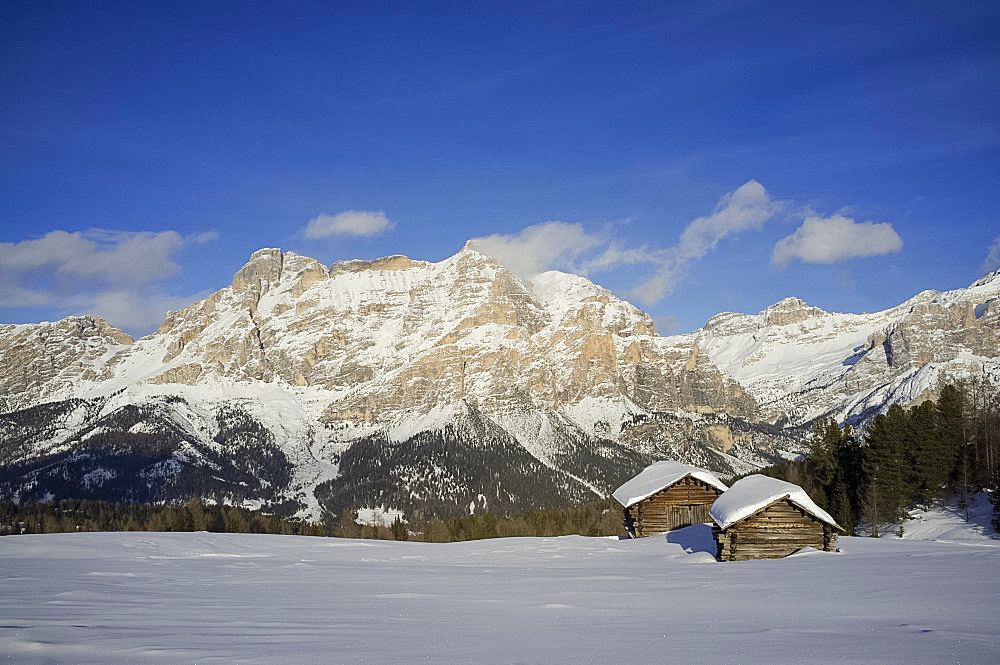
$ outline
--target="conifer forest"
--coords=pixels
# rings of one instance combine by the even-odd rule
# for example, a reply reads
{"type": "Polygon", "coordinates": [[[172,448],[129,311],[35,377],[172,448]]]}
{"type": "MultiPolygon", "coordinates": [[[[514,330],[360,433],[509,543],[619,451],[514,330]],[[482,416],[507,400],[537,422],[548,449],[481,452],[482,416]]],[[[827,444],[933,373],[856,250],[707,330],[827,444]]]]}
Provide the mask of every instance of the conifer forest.
{"type": "Polygon", "coordinates": [[[914,504],[928,505],[947,494],[957,495],[959,511],[967,510],[970,496],[979,491],[988,491],[993,508],[993,528],[1000,531],[1000,396],[996,387],[982,379],[962,384],[945,386],[937,400],[928,400],[907,409],[895,404],[872,419],[863,435],[859,436],[850,425],[839,426],[832,418],[821,419],[814,424],[811,452],[804,460],[787,462],[764,469],[760,472],[799,484],[851,534],[877,536],[886,528],[905,529],[906,507],[914,504]]]}

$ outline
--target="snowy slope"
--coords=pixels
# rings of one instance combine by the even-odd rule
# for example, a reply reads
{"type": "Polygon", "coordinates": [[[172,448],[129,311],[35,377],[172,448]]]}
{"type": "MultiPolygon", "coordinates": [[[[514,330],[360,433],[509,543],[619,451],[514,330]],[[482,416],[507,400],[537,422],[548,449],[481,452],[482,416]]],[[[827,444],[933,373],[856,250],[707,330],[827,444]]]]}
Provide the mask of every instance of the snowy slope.
{"type": "Polygon", "coordinates": [[[730,663],[778,665],[807,662],[900,664],[931,663],[994,664],[1000,648],[1000,540],[978,546],[892,539],[841,538],[842,553],[815,553],[778,560],[717,564],[708,552],[712,541],[706,525],[698,525],[662,536],[628,541],[578,537],[500,539],[450,544],[351,540],[240,534],[172,533],[91,533],[1,537],[0,661],[28,665],[47,663],[412,663],[730,663]]]}
{"type": "MultiPolygon", "coordinates": [[[[991,523],[992,517],[992,506],[985,491],[971,495],[967,511],[960,508],[956,496],[948,497],[946,501],[929,508],[917,507],[909,510],[909,518],[903,522],[903,540],[932,540],[943,542],[991,546],[996,544],[996,535],[991,523]]],[[[884,538],[898,537],[898,531],[881,534],[884,538]]]]}

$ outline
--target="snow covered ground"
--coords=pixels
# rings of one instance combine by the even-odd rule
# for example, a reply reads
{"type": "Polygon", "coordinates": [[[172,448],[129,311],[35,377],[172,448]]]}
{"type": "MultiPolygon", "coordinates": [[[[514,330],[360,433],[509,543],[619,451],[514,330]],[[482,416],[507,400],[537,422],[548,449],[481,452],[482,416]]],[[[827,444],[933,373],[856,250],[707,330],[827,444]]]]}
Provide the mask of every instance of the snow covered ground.
{"type": "MultiPolygon", "coordinates": [[[[971,495],[968,508],[968,521],[966,521],[966,511],[958,509],[956,497],[949,497],[944,507],[938,506],[928,509],[914,509],[909,511],[910,519],[903,522],[903,539],[931,540],[973,544],[1000,544],[1000,541],[992,539],[993,531],[991,523],[992,515],[992,507],[986,494],[981,492],[971,495]]],[[[882,537],[892,537],[894,532],[890,531],[882,537]]]]}
{"type": "Polygon", "coordinates": [[[813,552],[780,560],[716,564],[708,525],[698,525],[663,536],[631,541],[578,537],[509,539],[439,544],[237,534],[181,533],[87,533],[0,537],[0,662],[21,663],[765,663],[997,663],[1000,658],[1000,541],[982,537],[960,542],[896,539],[841,538],[842,554],[813,552]]]}

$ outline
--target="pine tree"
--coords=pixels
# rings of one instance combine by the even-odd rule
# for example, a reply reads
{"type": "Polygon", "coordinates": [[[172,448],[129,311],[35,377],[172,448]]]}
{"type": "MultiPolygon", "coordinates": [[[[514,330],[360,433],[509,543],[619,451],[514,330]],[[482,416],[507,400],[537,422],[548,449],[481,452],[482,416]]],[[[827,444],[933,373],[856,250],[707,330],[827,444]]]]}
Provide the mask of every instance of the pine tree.
{"type": "Polygon", "coordinates": [[[806,488],[810,495],[819,506],[825,509],[830,506],[830,500],[835,480],[838,474],[838,461],[836,455],[842,432],[834,419],[828,418],[819,421],[814,425],[812,449],[807,461],[807,471],[810,482],[806,488]]]}
{"type": "Polygon", "coordinates": [[[424,529],[424,542],[448,542],[450,538],[448,528],[444,521],[435,518],[428,521],[424,529]]]}
{"type": "Polygon", "coordinates": [[[407,528],[401,517],[398,515],[391,525],[391,531],[393,539],[397,541],[404,541],[408,540],[408,533],[407,528]]]}
{"type": "Polygon", "coordinates": [[[226,528],[225,522],[223,518],[221,506],[217,504],[207,509],[207,516],[205,530],[209,532],[225,532],[226,528]]]}
{"type": "Polygon", "coordinates": [[[225,531],[231,533],[249,533],[249,526],[243,514],[240,510],[230,506],[226,506],[224,510],[225,531]]]}
{"type": "Polygon", "coordinates": [[[951,466],[945,459],[937,425],[939,421],[937,406],[928,400],[913,408],[908,412],[904,432],[904,452],[910,466],[906,473],[907,499],[919,501],[927,504],[938,496],[951,470],[951,466]]]}
{"type": "Polygon", "coordinates": [[[479,538],[496,538],[498,537],[496,516],[491,513],[487,513],[480,518],[479,538]]]}
{"type": "Polygon", "coordinates": [[[906,487],[903,462],[901,454],[902,444],[902,434],[906,426],[906,412],[897,405],[893,405],[885,415],[880,414],[873,419],[865,438],[865,445],[862,464],[865,481],[866,517],[871,518],[872,503],[877,504],[877,520],[895,522],[899,517],[905,502],[906,487]],[[876,501],[869,501],[874,486],[876,501]]]}
{"type": "Polygon", "coordinates": [[[145,528],[149,531],[168,531],[168,526],[166,520],[162,511],[158,511],[152,515],[147,522],[145,528]]]}
{"type": "Polygon", "coordinates": [[[855,522],[852,507],[846,489],[846,484],[841,476],[839,477],[835,485],[831,501],[831,515],[837,522],[840,526],[844,528],[848,535],[854,535],[855,531],[855,522]]]}
{"type": "Polygon", "coordinates": [[[869,537],[879,538],[880,534],[879,524],[882,520],[882,514],[883,510],[879,501],[879,487],[877,475],[869,477],[865,493],[861,503],[861,520],[869,537]]]}
{"type": "MultiPolygon", "coordinates": [[[[863,464],[863,448],[855,436],[853,428],[849,424],[845,424],[837,451],[838,464],[841,474],[840,479],[844,485],[850,507],[851,525],[849,530],[854,531],[853,525],[859,520],[861,497],[864,485],[863,464]]],[[[848,529],[846,524],[841,525],[848,529]]]]}
{"type": "Polygon", "coordinates": [[[966,427],[964,412],[965,397],[960,389],[948,384],[942,390],[936,405],[935,431],[937,442],[937,461],[939,465],[939,473],[935,480],[941,483],[957,481],[958,465],[961,458],[967,454],[966,427]]]}
{"type": "Polygon", "coordinates": [[[991,522],[995,532],[1000,534],[1000,477],[994,481],[994,485],[989,494],[989,499],[992,506],[992,518],[991,522]]]}
{"type": "Polygon", "coordinates": [[[359,538],[361,535],[361,526],[356,521],[356,513],[351,510],[345,509],[342,514],[337,527],[337,536],[347,538],[359,538]]]}
{"type": "Polygon", "coordinates": [[[172,531],[183,532],[187,532],[194,531],[194,521],[190,512],[182,507],[172,509],[172,517],[170,521],[170,527],[172,531]]]}
{"type": "Polygon", "coordinates": [[[184,504],[183,509],[191,516],[191,531],[201,531],[206,530],[206,518],[203,504],[199,498],[193,497],[184,504]]]}

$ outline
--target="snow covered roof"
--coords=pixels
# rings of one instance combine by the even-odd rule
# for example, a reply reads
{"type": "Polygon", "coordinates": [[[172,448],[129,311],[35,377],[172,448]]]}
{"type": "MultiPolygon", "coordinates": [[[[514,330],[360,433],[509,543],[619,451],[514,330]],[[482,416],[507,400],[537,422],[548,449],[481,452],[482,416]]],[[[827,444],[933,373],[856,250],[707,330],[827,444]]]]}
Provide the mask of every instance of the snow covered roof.
{"type": "Polygon", "coordinates": [[[720,528],[724,529],[755,513],[759,510],[782,498],[786,498],[807,513],[819,520],[835,527],[840,528],[830,515],[816,505],[800,486],[781,480],[761,475],[752,475],[738,481],[715,501],[710,511],[710,516],[720,528]]]}
{"type": "Polygon", "coordinates": [[[626,508],[643,500],[689,475],[724,492],[728,488],[715,475],[708,471],[689,465],[673,461],[660,461],[650,465],[633,478],[622,485],[614,491],[613,497],[626,508]]]}

